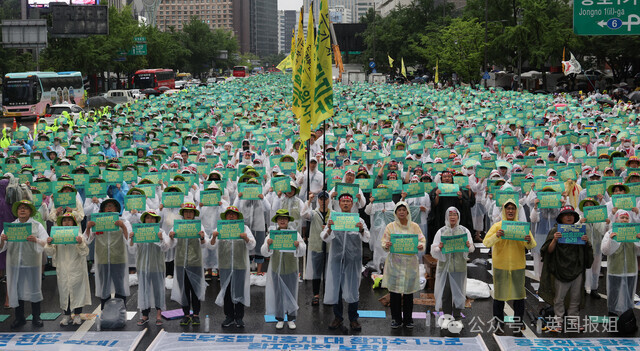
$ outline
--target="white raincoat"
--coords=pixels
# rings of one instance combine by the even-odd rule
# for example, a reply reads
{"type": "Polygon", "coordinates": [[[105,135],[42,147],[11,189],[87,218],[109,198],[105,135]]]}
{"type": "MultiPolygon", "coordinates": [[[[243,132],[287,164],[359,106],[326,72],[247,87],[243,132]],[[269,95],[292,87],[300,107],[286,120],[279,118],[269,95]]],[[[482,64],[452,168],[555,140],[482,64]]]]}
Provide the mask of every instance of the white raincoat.
{"type": "MultiPolygon", "coordinates": [[[[267,315],[274,315],[278,318],[284,318],[285,314],[290,315],[295,315],[298,308],[297,298],[298,298],[299,257],[305,256],[306,246],[299,232],[296,239],[300,244],[294,252],[270,250],[267,241],[271,236],[268,234],[261,249],[262,256],[271,258],[268,269],[267,276],[267,282],[265,290],[265,306],[267,315]]],[[[285,229],[295,230],[292,226],[285,229]]],[[[275,231],[275,227],[270,229],[275,231]]]]}
{"type": "MultiPolygon", "coordinates": [[[[215,303],[220,306],[224,306],[224,299],[227,288],[230,286],[231,297],[233,304],[240,303],[246,306],[250,306],[250,282],[249,251],[255,248],[256,242],[249,227],[245,224],[244,231],[250,241],[246,242],[242,239],[232,240],[223,240],[217,239],[212,247],[213,249],[217,249],[218,257],[220,291],[216,298],[215,303]]],[[[210,243],[210,239],[206,242],[210,243]]]]}
{"type": "MultiPolygon", "coordinates": [[[[220,217],[220,214],[229,206],[224,198],[221,200],[222,204],[218,206],[204,206],[200,207],[200,216],[205,233],[210,236],[211,234],[217,226],[217,222],[220,217]]],[[[203,267],[206,269],[216,269],[218,266],[218,259],[217,250],[213,250],[207,247],[202,249],[202,255],[203,267]]],[[[199,193],[198,195],[198,202],[199,200],[199,193]]]]}
{"type": "Polygon", "coordinates": [[[359,301],[359,289],[361,277],[362,265],[362,242],[369,242],[370,233],[363,219],[359,218],[363,226],[363,233],[356,231],[352,232],[334,231],[329,232],[329,226],[325,227],[321,234],[322,239],[326,242],[331,244],[329,255],[325,280],[325,286],[324,303],[332,305],[341,303],[338,298],[341,289],[343,300],[348,303],[354,303],[359,301]]]}
{"type": "MultiPolygon", "coordinates": [[[[7,251],[6,262],[7,287],[9,298],[9,306],[14,308],[19,306],[19,300],[34,302],[39,302],[43,300],[41,287],[42,279],[41,275],[42,257],[44,246],[33,242],[26,241],[24,242],[6,242],[0,252],[7,251]]],[[[26,222],[32,224],[32,233],[43,245],[48,236],[46,230],[41,224],[32,218],[26,222]]],[[[19,223],[18,219],[11,223],[19,223]]]]}
{"type": "Polygon", "coordinates": [[[607,255],[607,302],[609,312],[613,312],[619,315],[634,307],[634,295],[636,290],[638,270],[636,256],[640,255],[640,242],[630,242],[620,243],[610,237],[612,232],[610,229],[604,236],[601,245],[602,254],[607,255]]]}
{"type": "Polygon", "coordinates": [[[376,268],[379,269],[387,258],[388,252],[384,250],[381,244],[382,237],[388,224],[394,221],[394,211],[396,204],[392,201],[382,203],[369,203],[365,208],[365,213],[371,216],[371,224],[369,246],[373,254],[373,262],[376,268]]]}
{"type": "MultiPolygon", "coordinates": [[[[182,288],[186,285],[183,277],[187,276],[195,293],[200,301],[204,301],[207,284],[205,281],[203,264],[202,263],[202,249],[206,246],[199,238],[187,239],[174,239],[170,245],[175,248],[174,273],[174,282],[171,294],[171,299],[179,303],[183,306],[188,306],[188,300],[186,295],[182,288]]],[[[204,231],[204,227],[201,226],[201,231],[204,231]]],[[[205,243],[208,237],[205,235],[205,243]]],[[[169,231],[174,231],[173,228],[169,231]]]]}
{"type": "Polygon", "coordinates": [[[65,311],[68,309],[72,310],[87,305],[91,305],[91,298],[89,278],[87,270],[86,258],[89,253],[89,248],[86,243],[82,233],[78,233],[83,239],[82,244],[67,244],[63,245],[51,244],[47,244],[44,249],[45,253],[52,258],[52,262],[56,269],[56,273],[59,299],[61,309],[65,311]]]}
{"type": "MultiPolygon", "coordinates": [[[[129,296],[128,253],[126,247],[126,240],[121,228],[116,231],[106,232],[94,232],[93,229],[87,238],[85,235],[85,240],[88,245],[95,240],[95,262],[96,266],[95,283],[95,295],[103,299],[109,299],[114,292],[119,295],[125,296],[129,296]]],[[[131,226],[127,220],[121,219],[129,232],[131,232],[131,226]]]]}
{"type": "Polygon", "coordinates": [[[154,307],[165,310],[165,285],[164,283],[166,274],[164,258],[164,253],[168,250],[171,245],[170,236],[160,229],[163,239],[160,241],[152,243],[133,243],[133,238],[131,238],[128,247],[129,252],[135,254],[136,271],[138,276],[138,308],[142,310],[148,309],[154,307]]]}
{"type": "MultiPolygon", "coordinates": [[[[327,212],[325,217],[318,209],[312,211],[312,216],[309,233],[308,244],[306,269],[304,274],[306,280],[321,279],[325,269],[326,253],[322,251],[324,242],[322,241],[321,234],[324,228],[323,228],[330,216],[331,210],[327,207],[327,212]]],[[[327,242],[327,253],[329,250],[329,246],[327,242]]]]}
{"type": "Polygon", "coordinates": [[[435,309],[438,311],[442,310],[442,298],[445,286],[448,278],[450,284],[453,303],[455,308],[460,310],[464,309],[466,298],[467,267],[466,263],[469,253],[474,252],[475,248],[470,231],[465,227],[460,225],[460,213],[455,207],[451,207],[446,211],[445,218],[445,226],[438,230],[435,236],[431,249],[431,255],[438,260],[436,274],[434,292],[436,303],[435,309]],[[454,235],[467,234],[467,241],[471,244],[468,252],[456,252],[447,254],[443,254],[439,246],[442,241],[442,236],[456,236],[454,235]],[[458,221],[453,228],[449,221],[449,214],[455,211],[458,215],[458,221]]]}

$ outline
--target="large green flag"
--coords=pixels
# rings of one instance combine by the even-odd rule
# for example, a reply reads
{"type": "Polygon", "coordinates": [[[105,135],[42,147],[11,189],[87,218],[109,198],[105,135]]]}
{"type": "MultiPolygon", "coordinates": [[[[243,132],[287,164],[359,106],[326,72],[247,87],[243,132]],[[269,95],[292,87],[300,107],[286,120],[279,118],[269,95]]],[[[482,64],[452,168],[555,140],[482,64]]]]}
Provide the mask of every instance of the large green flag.
{"type": "Polygon", "coordinates": [[[332,73],[331,60],[332,51],[331,48],[331,36],[329,28],[329,16],[327,0],[321,0],[320,7],[318,30],[316,41],[316,49],[317,59],[314,94],[313,99],[313,112],[311,120],[313,127],[316,128],[325,120],[332,117],[334,112],[333,99],[332,73]]]}

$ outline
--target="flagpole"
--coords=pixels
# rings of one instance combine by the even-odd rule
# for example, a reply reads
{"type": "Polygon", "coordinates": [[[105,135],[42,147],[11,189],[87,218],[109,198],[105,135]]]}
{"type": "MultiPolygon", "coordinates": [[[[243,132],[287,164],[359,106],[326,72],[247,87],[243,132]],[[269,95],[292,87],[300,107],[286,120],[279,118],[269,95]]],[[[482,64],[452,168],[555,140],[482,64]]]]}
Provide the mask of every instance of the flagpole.
{"type": "Polygon", "coordinates": [[[323,123],[323,154],[322,152],[323,158],[323,167],[322,171],[323,177],[323,191],[327,191],[326,176],[326,161],[327,155],[325,154],[326,152],[326,120],[324,120],[323,123]]]}

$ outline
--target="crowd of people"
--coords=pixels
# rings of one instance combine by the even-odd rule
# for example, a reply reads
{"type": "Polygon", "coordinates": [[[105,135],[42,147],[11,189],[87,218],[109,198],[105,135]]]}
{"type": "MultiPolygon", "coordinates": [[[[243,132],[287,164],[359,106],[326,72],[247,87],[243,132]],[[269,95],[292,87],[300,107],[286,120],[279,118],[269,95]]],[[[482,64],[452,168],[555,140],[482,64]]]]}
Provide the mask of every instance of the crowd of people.
{"type": "Polygon", "coordinates": [[[138,274],[138,326],[149,323],[151,308],[157,309],[155,325],[163,325],[161,311],[166,310],[165,277],[173,278],[170,299],[181,305],[184,315],[179,325],[199,325],[201,304],[205,299],[209,276],[218,274],[220,289],[214,303],[223,308],[222,327],[244,327],[244,309],[250,306],[250,273],[266,274],[265,314],[276,316],[276,329],[296,329],[299,276],[312,281],[311,305],[332,304],[335,317],[328,328],[343,328],[345,301],[351,331],[362,330],[357,313],[363,266],[383,275],[382,286],[390,291],[391,328],[413,328],[413,294],[421,290],[419,267],[425,254],[437,260],[434,294],[437,309],[459,320],[464,309],[468,258],[477,246],[492,248],[495,326],[498,333],[504,328],[504,303],[513,301],[515,322],[523,325],[527,252],[531,250],[534,258],[533,278],[541,280],[539,295],[553,307],[556,317],[577,316],[587,293],[597,299],[603,254],[607,256],[607,297],[609,314],[619,316],[633,307],[640,249],[637,237],[619,242],[616,230],[640,219],[638,198],[624,203],[627,194],[640,195],[640,160],[635,156],[640,144],[638,107],[630,104],[602,105],[587,95],[544,95],[469,88],[435,89],[429,86],[335,85],[336,116],[315,127],[308,142],[301,142],[298,125],[290,110],[290,78],[271,74],[137,101],[129,105],[93,110],[76,120],[65,115],[50,125],[39,123],[33,133],[22,128],[5,135],[0,186],[0,267],[6,271],[7,290],[5,306],[16,309],[12,329],[25,325],[25,304],[30,301],[33,326],[41,326],[42,271],[48,255],[56,269],[63,325],[80,324],[83,307],[91,304],[90,274],[94,274],[94,292],[103,306],[112,296],[127,301],[130,272],[138,274]],[[580,246],[564,242],[561,226],[579,224],[585,227],[580,246]],[[55,227],[79,227],[74,243],[60,244],[50,235],[55,227]],[[275,233],[295,230],[294,249],[274,250],[275,233]],[[137,224],[159,225],[156,239],[148,242],[136,241],[137,224]],[[221,236],[221,222],[244,220],[240,236],[231,239],[221,236]],[[199,220],[200,229],[193,238],[176,235],[181,220],[199,220]],[[415,238],[414,253],[394,250],[396,233],[415,238]],[[99,229],[98,214],[115,214],[118,218],[109,230],[99,229]],[[528,223],[530,230],[514,240],[510,222],[528,223]],[[19,236],[7,223],[30,223],[28,236],[19,236]],[[357,217],[350,227],[333,221],[351,214],[357,217]],[[464,247],[451,252],[447,243],[460,236],[464,247]],[[145,196],[144,208],[134,208],[129,198],[145,196]],[[591,206],[605,212],[601,219],[586,215],[591,206]],[[169,200],[178,193],[180,204],[169,200]],[[216,201],[204,200],[214,192],[216,201]]]}

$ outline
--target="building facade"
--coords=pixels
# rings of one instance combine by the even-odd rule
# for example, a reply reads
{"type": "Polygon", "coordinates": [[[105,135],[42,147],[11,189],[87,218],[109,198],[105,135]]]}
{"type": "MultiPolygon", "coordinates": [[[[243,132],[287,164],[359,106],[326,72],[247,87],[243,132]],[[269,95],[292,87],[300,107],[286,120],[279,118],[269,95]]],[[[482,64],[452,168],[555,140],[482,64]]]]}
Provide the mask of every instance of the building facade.
{"type": "Polygon", "coordinates": [[[300,12],[293,10],[282,10],[278,12],[278,52],[281,53],[288,54],[291,50],[291,40],[292,36],[297,24],[297,20],[300,12]]]}

